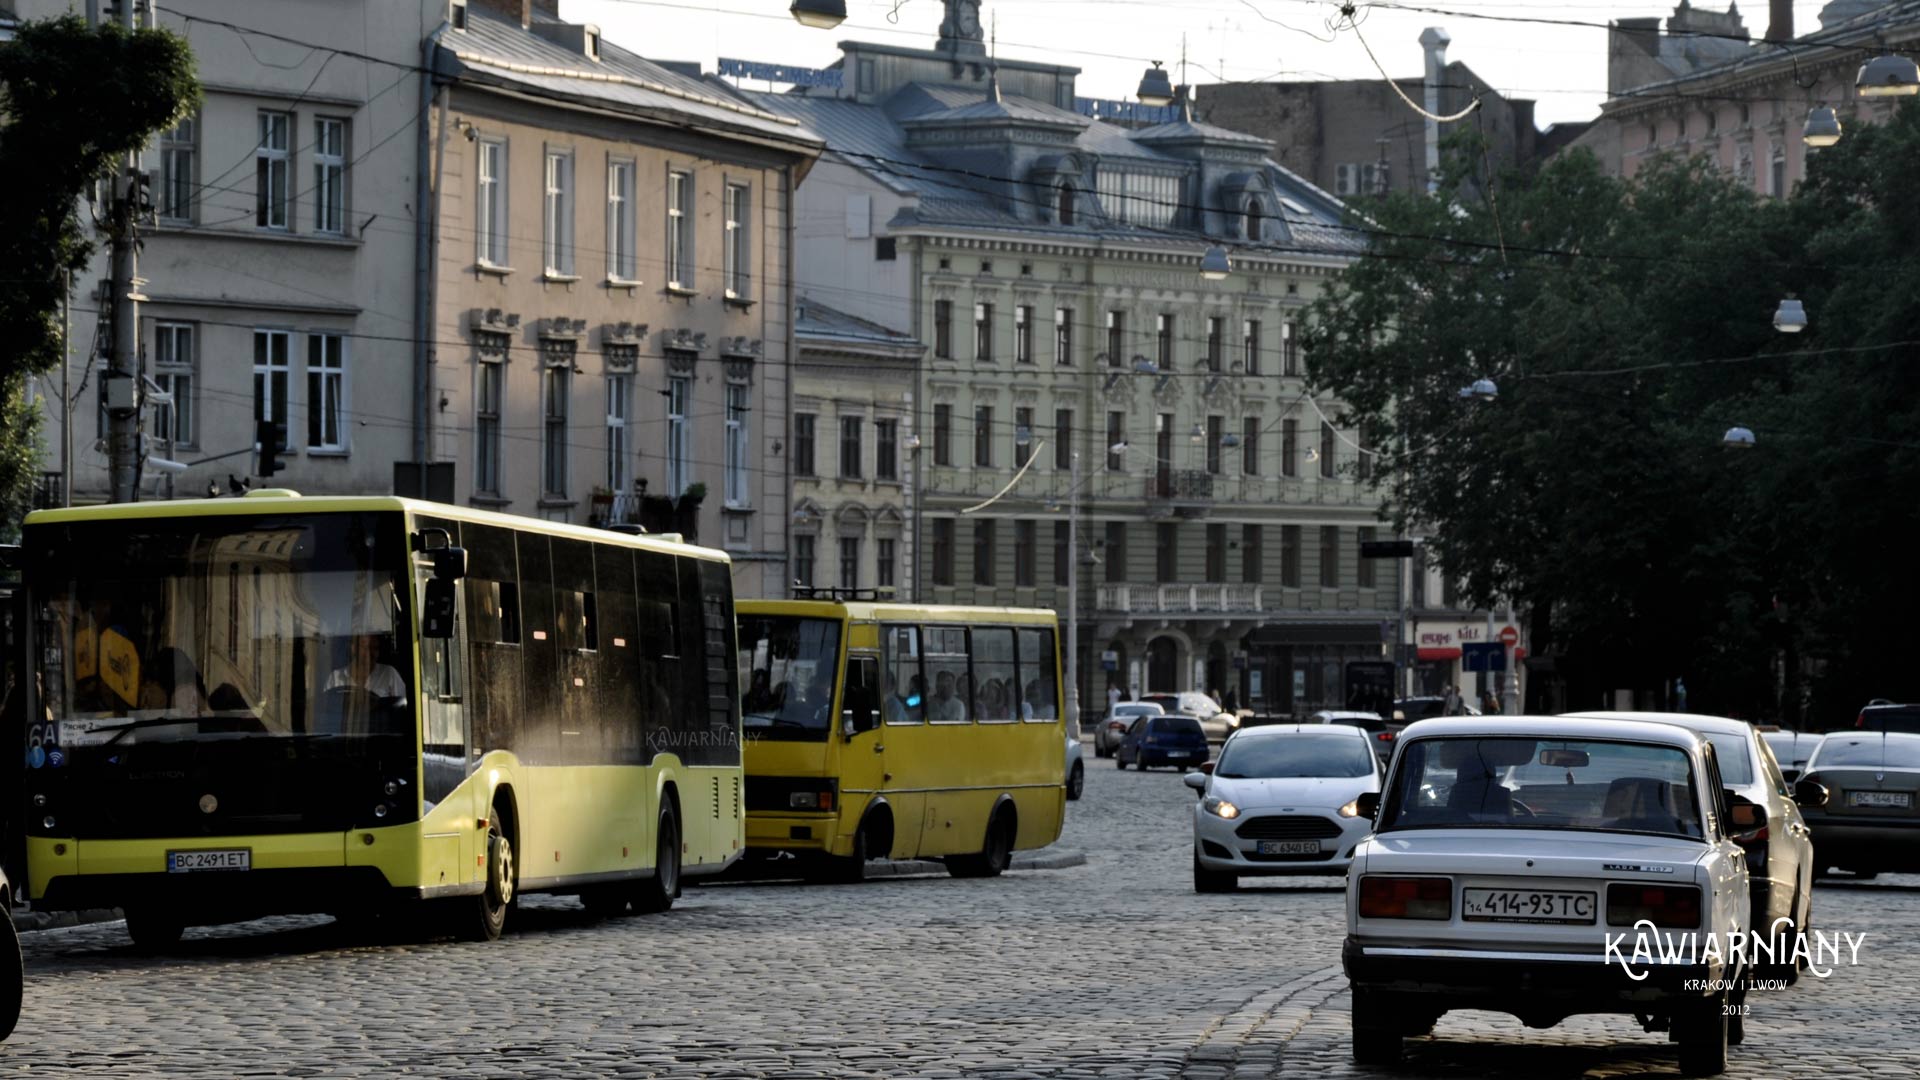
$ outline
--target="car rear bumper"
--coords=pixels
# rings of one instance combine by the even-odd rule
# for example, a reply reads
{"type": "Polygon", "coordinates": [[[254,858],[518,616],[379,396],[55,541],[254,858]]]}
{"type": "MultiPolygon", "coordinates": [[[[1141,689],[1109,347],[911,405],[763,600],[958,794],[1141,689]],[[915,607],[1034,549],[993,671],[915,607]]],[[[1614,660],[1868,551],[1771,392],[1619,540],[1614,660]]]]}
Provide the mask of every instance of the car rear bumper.
{"type": "Polygon", "coordinates": [[[1136,762],[1150,767],[1173,766],[1183,766],[1195,768],[1210,759],[1209,750],[1203,747],[1177,749],[1137,748],[1131,756],[1136,762]]]}
{"type": "Polygon", "coordinates": [[[1358,940],[1349,936],[1342,947],[1343,966],[1354,987],[1394,994],[1441,998],[1446,1009],[1482,1008],[1522,1015],[1655,1011],[1660,1004],[1703,999],[1720,989],[1716,981],[1727,977],[1724,969],[1700,964],[1680,965],[1634,964],[1631,972],[1646,977],[1635,981],[1626,965],[1599,952],[1592,955],[1506,951],[1494,949],[1451,949],[1358,940]]]}
{"type": "Polygon", "coordinates": [[[1884,819],[1852,820],[1823,815],[1807,822],[1811,831],[1816,865],[1823,867],[1838,866],[1853,869],[1894,872],[1920,872],[1920,819],[1902,820],[1884,819]]]}

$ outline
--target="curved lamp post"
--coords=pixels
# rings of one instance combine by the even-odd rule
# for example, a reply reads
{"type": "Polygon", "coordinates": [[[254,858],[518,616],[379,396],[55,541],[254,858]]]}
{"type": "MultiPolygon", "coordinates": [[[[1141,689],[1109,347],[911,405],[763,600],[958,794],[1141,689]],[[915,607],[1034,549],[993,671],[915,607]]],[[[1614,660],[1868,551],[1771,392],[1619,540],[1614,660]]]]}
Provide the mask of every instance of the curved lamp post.
{"type": "Polygon", "coordinates": [[[1781,300],[1773,319],[1773,328],[1784,333],[1800,333],[1807,328],[1809,321],[1802,302],[1798,299],[1788,298],[1781,300]]]}
{"type": "Polygon", "coordinates": [[[1920,92],[1920,66],[1905,56],[1886,54],[1870,59],[1859,69],[1856,80],[1856,92],[1863,97],[1878,97],[1912,95],[1920,92]]]}
{"type": "Polygon", "coordinates": [[[793,0],[789,12],[795,20],[804,26],[817,29],[833,29],[847,19],[847,10],[844,0],[793,0]]]}
{"type": "Polygon", "coordinates": [[[1160,61],[1153,61],[1153,66],[1145,72],[1137,89],[1137,96],[1142,104],[1154,107],[1165,107],[1173,102],[1175,95],[1168,73],[1162,69],[1160,61]]]}
{"type": "Polygon", "coordinates": [[[1232,271],[1231,261],[1225,249],[1219,245],[1213,245],[1208,247],[1200,263],[1199,273],[1202,278],[1211,281],[1224,280],[1232,271]]]}
{"type": "Polygon", "coordinates": [[[1837,144],[1842,134],[1842,126],[1833,108],[1828,106],[1817,106],[1809,110],[1803,129],[1803,142],[1810,147],[1823,148],[1837,144]]]}
{"type": "Polygon", "coordinates": [[[1757,442],[1754,433],[1748,428],[1741,426],[1736,426],[1727,430],[1723,437],[1723,446],[1734,449],[1753,449],[1757,442]]]}

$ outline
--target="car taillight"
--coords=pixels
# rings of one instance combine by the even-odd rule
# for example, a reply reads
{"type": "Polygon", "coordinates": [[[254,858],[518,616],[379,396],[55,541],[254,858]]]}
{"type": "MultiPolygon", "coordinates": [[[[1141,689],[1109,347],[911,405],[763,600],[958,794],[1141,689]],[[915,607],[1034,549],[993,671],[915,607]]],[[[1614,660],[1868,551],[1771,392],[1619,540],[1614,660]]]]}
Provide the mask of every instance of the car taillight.
{"type": "Polygon", "coordinates": [[[1385,742],[1390,742],[1395,738],[1394,733],[1387,731],[1383,731],[1376,734],[1376,739],[1385,742]]]}
{"type": "Polygon", "coordinates": [[[1607,894],[1608,924],[1612,926],[1632,926],[1644,920],[1657,927],[1690,928],[1699,926],[1701,914],[1701,892],[1697,886],[1661,886],[1629,883],[1609,884],[1607,894]]]}
{"type": "Polygon", "coordinates": [[[1451,917],[1451,880],[1447,878],[1414,878],[1368,875],[1361,878],[1359,915],[1368,918],[1386,918],[1444,920],[1451,917]]]}
{"type": "Polygon", "coordinates": [[[1865,728],[1865,715],[1863,710],[1858,716],[1856,720],[1856,728],[1865,728]]]}

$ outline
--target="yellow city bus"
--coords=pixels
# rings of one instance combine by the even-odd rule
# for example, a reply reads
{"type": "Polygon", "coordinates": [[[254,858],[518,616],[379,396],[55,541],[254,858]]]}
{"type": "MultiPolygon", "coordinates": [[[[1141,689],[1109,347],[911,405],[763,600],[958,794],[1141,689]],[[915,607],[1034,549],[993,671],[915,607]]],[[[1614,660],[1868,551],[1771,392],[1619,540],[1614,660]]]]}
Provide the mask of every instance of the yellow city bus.
{"type": "Polygon", "coordinates": [[[868,858],[943,858],[954,876],[993,876],[1005,869],[1014,850],[1042,847],[1058,838],[1063,821],[1065,745],[1056,615],[1051,611],[810,600],[741,601],[738,615],[747,801],[747,845],[757,858],[796,856],[809,875],[859,881],[868,858]]]}
{"type": "Polygon", "coordinates": [[[668,908],[684,875],[719,873],[744,852],[744,818],[730,568],[723,554],[674,542],[396,498],[307,498],[272,489],[243,498],[102,506],[31,513],[23,531],[43,704],[29,733],[25,782],[29,897],[39,909],[123,907],[136,944],[168,946],[186,926],[291,912],[348,913],[407,906],[464,937],[497,938],[519,893],[574,893],[600,913],[668,908]]]}

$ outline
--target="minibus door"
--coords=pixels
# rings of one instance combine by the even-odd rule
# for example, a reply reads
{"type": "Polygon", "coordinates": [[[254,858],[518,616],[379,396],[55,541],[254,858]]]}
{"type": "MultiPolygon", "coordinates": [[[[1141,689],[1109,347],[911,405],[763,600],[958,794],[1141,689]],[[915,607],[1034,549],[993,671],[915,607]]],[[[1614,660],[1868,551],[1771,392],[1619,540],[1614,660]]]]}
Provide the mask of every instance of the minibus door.
{"type": "MultiPolygon", "coordinates": [[[[882,722],[878,662],[876,656],[850,654],[847,659],[841,691],[841,735],[845,741],[840,767],[841,830],[849,839],[860,824],[866,807],[884,791],[890,779],[886,766],[886,725],[882,722]]],[[[868,851],[869,857],[885,858],[890,852],[868,851]]]]}

